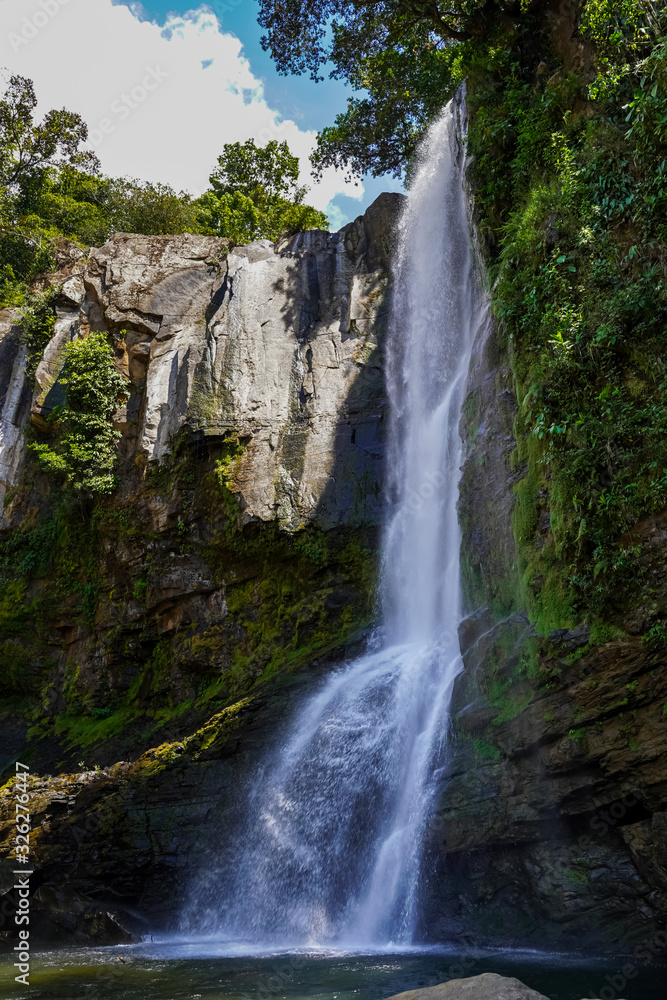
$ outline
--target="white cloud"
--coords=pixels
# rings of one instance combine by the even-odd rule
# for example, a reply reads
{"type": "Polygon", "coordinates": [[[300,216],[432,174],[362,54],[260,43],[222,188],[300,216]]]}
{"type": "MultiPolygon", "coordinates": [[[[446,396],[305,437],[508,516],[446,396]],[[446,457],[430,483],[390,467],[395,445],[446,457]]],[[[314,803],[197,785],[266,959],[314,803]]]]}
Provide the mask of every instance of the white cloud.
{"type": "MultiPolygon", "coordinates": [[[[181,16],[171,15],[163,27],[138,18],[124,5],[113,5],[111,0],[0,0],[0,66],[34,79],[40,114],[52,107],[65,107],[80,113],[89,126],[91,137],[105,173],[168,183],[197,194],[207,187],[209,174],[224,143],[253,138],[262,146],[270,139],[286,140],[301,164],[302,178],[312,184],[307,201],[323,211],[340,192],[361,200],[364,186],[347,183],[342,174],[329,168],[317,185],[310,178],[308,157],[315,144],[315,132],[301,130],[293,120],[283,120],[265,101],[262,82],[255,77],[237,36],[222,32],[216,18],[203,7],[181,16]]],[[[338,224],[343,220],[334,205],[330,222],[338,224]]]]}

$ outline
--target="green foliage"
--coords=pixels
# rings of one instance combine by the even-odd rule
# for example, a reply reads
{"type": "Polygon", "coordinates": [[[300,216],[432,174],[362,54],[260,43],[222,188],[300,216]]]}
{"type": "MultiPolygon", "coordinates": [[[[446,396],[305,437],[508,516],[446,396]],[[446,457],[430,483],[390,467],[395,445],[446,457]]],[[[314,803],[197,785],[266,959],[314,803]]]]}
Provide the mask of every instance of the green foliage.
{"type": "Polygon", "coordinates": [[[33,276],[50,268],[53,262],[52,243],[59,232],[23,207],[26,192],[39,188],[45,175],[54,170],[72,168],[97,171],[100,163],[92,153],[81,151],[80,147],[87,140],[88,130],[81,116],[65,109],[49,111],[41,122],[35,122],[34,117],[37,101],[32,80],[13,74],[0,104],[0,305],[21,305],[26,282],[33,276]]]}
{"type": "Polygon", "coordinates": [[[0,104],[0,181],[5,188],[14,185],[22,178],[28,177],[47,165],[62,162],[97,168],[99,164],[94,154],[81,152],[80,147],[87,139],[88,129],[81,116],[65,109],[49,111],[40,123],[33,121],[37,100],[32,81],[16,74],[9,77],[9,85],[0,104]]]}
{"type": "Polygon", "coordinates": [[[127,395],[127,380],[118,371],[114,363],[112,349],[106,336],[101,333],[92,333],[84,340],[73,341],[67,346],[65,362],[60,380],[65,387],[67,403],[54,409],[51,420],[55,424],[56,440],[54,445],[44,442],[33,442],[30,446],[45,470],[65,479],[66,484],[76,494],[87,498],[111,493],[117,484],[114,470],[116,462],[116,444],[121,434],[113,428],[112,420],[114,412],[127,395]]]}
{"type": "Polygon", "coordinates": [[[392,46],[387,45],[387,29],[379,16],[376,23],[377,43],[371,50],[346,64],[344,75],[355,88],[366,91],[364,97],[349,97],[346,110],[337,116],[333,125],[325,128],[318,134],[316,148],[310,159],[317,176],[327,167],[346,168],[351,176],[367,173],[377,177],[388,172],[399,177],[405,172],[424,129],[462,82],[461,55],[458,47],[446,44],[436,36],[428,25],[414,25],[392,46]]]}
{"type": "Polygon", "coordinates": [[[271,141],[260,149],[251,138],[244,143],[225,144],[223,153],[218,159],[218,166],[210,176],[211,189],[199,199],[198,223],[203,231],[229,238],[235,243],[247,243],[256,239],[265,238],[274,241],[282,234],[286,235],[311,228],[328,229],[328,220],[324,214],[302,203],[307,188],[298,186],[299,167],[297,158],[291,154],[286,142],[271,141]]]}
{"type": "Polygon", "coordinates": [[[108,217],[109,234],[118,231],[150,235],[171,234],[200,231],[197,221],[197,202],[182,190],[179,194],[166,184],[144,182],[124,178],[120,179],[106,179],[103,191],[105,210],[108,217]]]}
{"type": "Polygon", "coordinates": [[[126,178],[115,179],[93,174],[65,165],[57,169],[44,170],[19,185],[14,205],[15,213],[24,228],[30,224],[36,232],[41,226],[45,232],[63,235],[85,246],[100,246],[116,231],[149,234],[198,232],[196,202],[185,192],[177,193],[167,185],[146,183],[126,178]]]}
{"type": "Polygon", "coordinates": [[[19,306],[23,305],[25,298],[25,284],[16,278],[13,267],[9,264],[0,265],[0,308],[19,306]]]}
{"type": "MultiPolygon", "coordinates": [[[[511,0],[482,5],[476,0],[459,0],[453,3],[415,3],[410,0],[390,0],[369,4],[358,3],[353,0],[260,0],[259,24],[267,31],[262,40],[263,47],[269,50],[280,72],[301,74],[307,72],[315,79],[323,79],[319,75],[321,67],[328,62],[333,63],[332,75],[350,78],[349,68],[378,49],[400,46],[416,26],[430,31],[438,39],[451,41],[483,36],[504,16],[519,15],[518,5],[511,0]]],[[[520,6],[524,12],[532,6],[532,0],[523,0],[520,6]]]]}
{"type": "Polygon", "coordinates": [[[51,236],[39,226],[35,227],[34,220],[19,220],[12,211],[11,200],[6,194],[3,202],[0,196],[0,307],[23,305],[26,299],[27,283],[35,274],[53,269],[54,261],[51,236]]]}
{"type": "Polygon", "coordinates": [[[643,638],[643,641],[648,645],[657,649],[662,649],[667,647],[667,623],[660,621],[654,623],[643,638]]]}
{"type": "Polygon", "coordinates": [[[497,747],[483,739],[474,739],[473,743],[476,757],[482,761],[487,761],[498,762],[501,758],[501,752],[497,747]]]}
{"type": "MultiPolygon", "coordinates": [[[[463,0],[453,3],[415,3],[410,0],[384,0],[378,3],[361,3],[351,0],[260,0],[259,24],[266,30],[261,44],[271,53],[280,73],[308,73],[317,80],[324,64],[331,66],[331,76],[344,80],[362,94],[350,98],[345,112],[320,133],[312,162],[317,173],[327,166],[348,167],[352,174],[371,173],[376,177],[385,172],[401,175],[414,151],[419,135],[468,73],[471,59],[479,48],[485,48],[501,26],[519,26],[529,18],[533,9],[543,10],[543,0],[497,0],[493,3],[463,0]]],[[[514,41],[504,37],[503,44],[512,46],[514,41]]]]}
{"type": "Polygon", "coordinates": [[[470,133],[480,226],[492,272],[495,310],[509,341],[520,406],[516,426],[518,460],[526,462],[526,475],[516,488],[515,530],[523,564],[525,596],[541,631],[570,626],[581,614],[608,615],[614,601],[637,600],[649,587],[638,558],[641,548],[631,531],[638,521],[667,506],[667,371],[663,349],[667,310],[665,199],[667,195],[664,92],[665,42],[652,43],[654,30],[644,9],[633,3],[610,4],[605,1],[585,4],[581,29],[599,45],[599,76],[587,93],[579,81],[552,68],[540,78],[524,33],[532,31],[528,18],[514,45],[477,46],[469,79],[470,133]],[[546,528],[540,518],[550,514],[546,528]]]}
{"type": "Polygon", "coordinates": [[[26,304],[19,316],[18,323],[28,350],[27,372],[33,374],[46,347],[53,334],[56,316],[54,303],[56,296],[54,289],[48,289],[43,292],[27,295],[24,300],[26,304]]]}
{"type": "Polygon", "coordinates": [[[277,197],[295,200],[300,200],[304,192],[298,185],[299,169],[298,158],[291,154],[286,141],[280,143],[276,140],[269,141],[265,147],[257,147],[253,139],[249,139],[244,144],[237,142],[224,145],[222,155],[218,157],[218,166],[210,176],[210,183],[213,191],[217,196],[238,191],[251,198],[257,189],[261,188],[267,197],[277,197]]]}

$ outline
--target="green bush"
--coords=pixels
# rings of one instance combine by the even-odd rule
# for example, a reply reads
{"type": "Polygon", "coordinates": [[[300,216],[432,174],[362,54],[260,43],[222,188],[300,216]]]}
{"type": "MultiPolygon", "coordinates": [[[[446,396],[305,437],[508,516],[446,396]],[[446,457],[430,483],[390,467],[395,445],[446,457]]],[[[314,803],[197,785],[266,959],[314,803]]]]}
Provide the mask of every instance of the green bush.
{"type": "Polygon", "coordinates": [[[56,319],[55,302],[57,295],[54,289],[48,289],[43,292],[24,295],[25,305],[18,318],[18,324],[22,332],[23,338],[28,348],[28,357],[27,370],[29,374],[34,374],[45,349],[53,334],[56,319]]]}
{"type": "Polygon", "coordinates": [[[115,473],[116,457],[116,446],[121,434],[113,428],[112,419],[115,411],[127,395],[127,381],[114,364],[112,348],[104,333],[91,333],[86,339],[74,341],[67,346],[65,362],[60,380],[65,387],[66,405],[55,408],[50,418],[54,431],[54,444],[40,441],[29,445],[46,471],[63,479],[70,490],[81,497],[92,497],[111,493],[118,483],[115,473]]]}

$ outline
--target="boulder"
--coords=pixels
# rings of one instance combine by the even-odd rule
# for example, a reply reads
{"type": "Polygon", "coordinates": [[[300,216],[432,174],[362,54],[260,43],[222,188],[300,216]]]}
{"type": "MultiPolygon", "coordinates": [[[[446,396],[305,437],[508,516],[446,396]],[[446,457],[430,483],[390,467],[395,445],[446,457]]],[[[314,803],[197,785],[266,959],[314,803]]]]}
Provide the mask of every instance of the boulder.
{"type": "Polygon", "coordinates": [[[544,995],[533,990],[515,978],[508,978],[492,973],[485,973],[474,977],[454,980],[431,987],[404,992],[389,999],[392,1000],[440,1000],[549,1000],[544,995]]]}

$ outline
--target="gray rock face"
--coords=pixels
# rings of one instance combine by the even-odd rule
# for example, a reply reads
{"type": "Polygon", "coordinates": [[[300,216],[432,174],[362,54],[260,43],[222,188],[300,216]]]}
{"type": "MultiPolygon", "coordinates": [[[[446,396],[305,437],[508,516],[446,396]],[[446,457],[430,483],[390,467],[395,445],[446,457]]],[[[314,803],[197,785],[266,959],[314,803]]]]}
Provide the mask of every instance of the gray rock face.
{"type": "Polygon", "coordinates": [[[15,310],[3,308],[0,312],[0,527],[4,522],[4,499],[7,489],[15,484],[24,451],[24,430],[30,406],[30,392],[25,373],[27,350],[18,329],[14,324],[15,310]]]}
{"type": "Polygon", "coordinates": [[[513,423],[516,413],[513,379],[508,361],[500,351],[491,316],[487,315],[475,340],[468,379],[468,394],[462,411],[461,434],[465,444],[465,457],[460,488],[459,514],[462,530],[461,564],[467,607],[473,611],[485,606],[520,611],[517,599],[517,556],[511,520],[514,503],[513,484],[522,476],[512,468],[511,456],[515,446],[513,423]]]}
{"type": "Polygon", "coordinates": [[[440,1000],[549,1000],[545,996],[531,989],[516,979],[503,977],[493,973],[486,973],[472,978],[454,980],[431,987],[404,992],[389,999],[392,1000],[440,1000]]]}
{"type": "Polygon", "coordinates": [[[388,282],[388,262],[370,267],[369,229],[360,221],[339,234],[307,233],[296,238],[278,255],[267,242],[236,250],[228,256],[216,293],[215,309],[208,323],[206,344],[195,374],[195,391],[190,395],[186,417],[191,427],[205,436],[223,434],[232,427],[248,442],[246,453],[235,477],[246,506],[246,517],[268,520],[277,514],[282,526],[295,528],[314,518],[326,528],[377,506],[377,475],[370,470],[382,453],[381,410],[383,383],[380,361],[380,344],[386,316],[385,293],[388,282]]]}
{"type": "MultiPolygon", "coordinates": [[[[123,458],[141,464],[165,460],[179,431],[203,440],[235,438],[245,448],[230,487],[240,494],[244,521],[277,519],[289,531],[311,523],[326,529],[342,524],[377,523],[382,474],[384,389],[381,358],[388,311],[392,232],[403,196],[382,194],[363,216],[336,234],[314,231],[300,234],[278,248],[265,240],[229,251],[225,240],[188,234],[150,237],[117,233],[103,248],[93,251],[83,271],[63,282],[56,328],[37,370],[32,420],[39,428],[63,395],[58,382],[67,341],[93,330],[106,330],[116,337],[119,366],[132,382],[130,398],[115,418],[123,433],[123,458]]],[[[8,483],[21,452],[20,417],[13,402],[0,456],[8,483]]],[[[2,365],[5,379],[12,368],[2,365]]]]}

